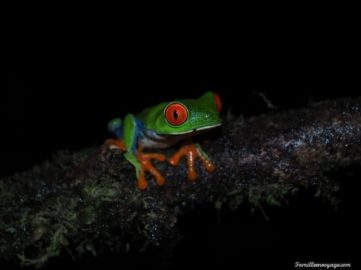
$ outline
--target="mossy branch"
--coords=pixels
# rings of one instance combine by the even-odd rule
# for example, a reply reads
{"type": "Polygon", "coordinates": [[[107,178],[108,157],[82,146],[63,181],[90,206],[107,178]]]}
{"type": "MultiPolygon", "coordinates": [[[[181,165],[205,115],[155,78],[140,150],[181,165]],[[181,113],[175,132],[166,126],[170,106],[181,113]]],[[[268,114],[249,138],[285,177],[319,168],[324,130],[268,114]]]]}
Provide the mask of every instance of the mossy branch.
{"type": "MultiPolygon", "coordinates": [[[[224,204],[234,208],[246,200],[257,206],[264,202],[272,204],[281,204],[286,197],[301,188],[317,186],[317,195],[327,196],[334,191],[335,186],[324,176],[327,171],[361,161],[361,99],[345,99],[314,104],[308,108],[259,116],[248,119],[228,117],[224,125],[215,138],[201,144],[204,149],[217,165],[216,173],[210,174],[199,167],[199,180],[194,183],[187,181],[185,164],[176,169],[164,163],[156,164],[168,179],[164,187],[158,187],[150,178],[148,190],[143,191],[137,190],[134,170],[130,164],[126,162],[119,151],[102,146],[82,150],[76,153],[57,153],[51,162],[46,162],[30,171],[3,178],[0,182],[0,257],[4,259],[20,258],[23,264],[43,265],[51,256],[57,256],[65,250],[76,256],[89,252],[95,254],[106,247],[112,250],[126,249],[130,242],[139,245],[151,242],[158,243],[164,238],[171,237],[175,230],[177,221],[183,212],[192,209],[196,204],[213,203],[218,207],[224,204]]],[[[169,157],[175,149],[168,149],[166,153],[169,157]]]]}

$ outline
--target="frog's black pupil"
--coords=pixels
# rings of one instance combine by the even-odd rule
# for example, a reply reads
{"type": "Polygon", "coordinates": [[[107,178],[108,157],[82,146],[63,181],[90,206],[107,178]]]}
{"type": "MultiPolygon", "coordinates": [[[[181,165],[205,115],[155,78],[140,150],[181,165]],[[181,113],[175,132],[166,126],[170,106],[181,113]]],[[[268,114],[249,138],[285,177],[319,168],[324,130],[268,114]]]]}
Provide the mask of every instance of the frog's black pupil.
{"type": "Polygon", "coordinates": [[[178,113],[177,110],[173,110],[173,116],[177,121],[178,117],[178,113]]]}

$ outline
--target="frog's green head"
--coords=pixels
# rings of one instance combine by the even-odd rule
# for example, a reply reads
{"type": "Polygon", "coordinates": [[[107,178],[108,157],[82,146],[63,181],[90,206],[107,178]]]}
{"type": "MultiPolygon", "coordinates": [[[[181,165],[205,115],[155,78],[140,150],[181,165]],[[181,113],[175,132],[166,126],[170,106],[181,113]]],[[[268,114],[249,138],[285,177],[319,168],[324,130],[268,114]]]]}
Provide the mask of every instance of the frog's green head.
{"type": "Polygon", "coordinates": [[[171,102],[161,103],[142,112],[139,117],[144,123],[146,127],[154,131],[158,134],[177,135],[190,133],[208,129],[221,125],[221,119],[219,115],[221,108],[221,101],[218,95],[212,92],[207,92],[197,99],[190,99],[178,100],[171,102]]]}

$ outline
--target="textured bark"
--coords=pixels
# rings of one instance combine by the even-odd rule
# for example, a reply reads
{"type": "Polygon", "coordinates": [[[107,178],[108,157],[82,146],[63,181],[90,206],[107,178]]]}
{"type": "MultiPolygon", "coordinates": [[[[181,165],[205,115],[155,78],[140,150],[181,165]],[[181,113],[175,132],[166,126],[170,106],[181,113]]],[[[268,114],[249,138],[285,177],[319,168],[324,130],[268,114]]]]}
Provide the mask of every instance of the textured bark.
{"type": "MultiPolygon", "coordinates": [[[[120,151],[103,146],[83,150],[76,153],[60,153],[54,156],[52,161],[46,162],[30,171],[3,178],[0,182],[0,256],[5,259],[19,258],[23,264],[43,265],[51,256],[57,256],[66,249],[76,256],[89,252],[96,253],[107,248],[114,250],[125,249],[131,243],[140,247],[148,243],[160,244],[163,238],[171,239],[176,230],[176,223],[181,214],[192,209],[196,204],[213,203],[218,207],[225,205],[234,208],[246,200],[255,205],[266,203],[279,205],[289,196],[302,188],[312,187],[315,194],[330,198],[338,186],[324,176],[328,171],[361,161],[361,99],[343,99],[315,104],[307,108],[253,117],[248,119],[227,117],[223,127],[208,136],[204,134],[195,140],[207,138],[202,144],[205,151],[216,163],[217,169],[212,175],[199,166],[199,180],[193,183],[186,180],[186,168],[184,162],[177,169],[165,163],[157,163],[158,167],[164,174],[168,182],[163,186],[158,188],[149,175],[149,188],[143,192],[137,189],[133,166],[124,160],[120,151]]],[[[169,157],[176,149],[167,149],[166,153],[169,157]]]]}

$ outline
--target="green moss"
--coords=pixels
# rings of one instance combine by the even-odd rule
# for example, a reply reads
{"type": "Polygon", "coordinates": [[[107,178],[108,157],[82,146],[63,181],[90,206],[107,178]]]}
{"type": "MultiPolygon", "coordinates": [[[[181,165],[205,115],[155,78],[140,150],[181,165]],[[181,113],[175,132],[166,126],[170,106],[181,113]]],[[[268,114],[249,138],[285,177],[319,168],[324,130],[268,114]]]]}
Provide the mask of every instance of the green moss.
{"type": "Polygon", "coordinates": [[[18,256],[23,266],[30,265],[34,265],[40,267],[44,265],[51,257],[58,256],[61,252],[63,248],[68,246],[69,244],[68,240],[67,240],[66,236],[68,232],[67,228],[64,226],[59,224],[58,226],[54,226],[55,231],[50,232],[49,241],[48,245],[38,248],[42,251],[37,256],[33,258],[29,258],[24,255],[24,253],[19,255],[18,256]]]}
{"type": "Polygon", "coordinates": [[[289,194],[293,194],[297,192],[298,188],[290,184],[274,183],[262,185],[255,185],[250,187],[248,191],[248,199],[252,204],[257,205],[261,204],[261,203],[265,202],[271,205],[279,206],[282,204],[282,200],[288,196],[289,194]]]}

